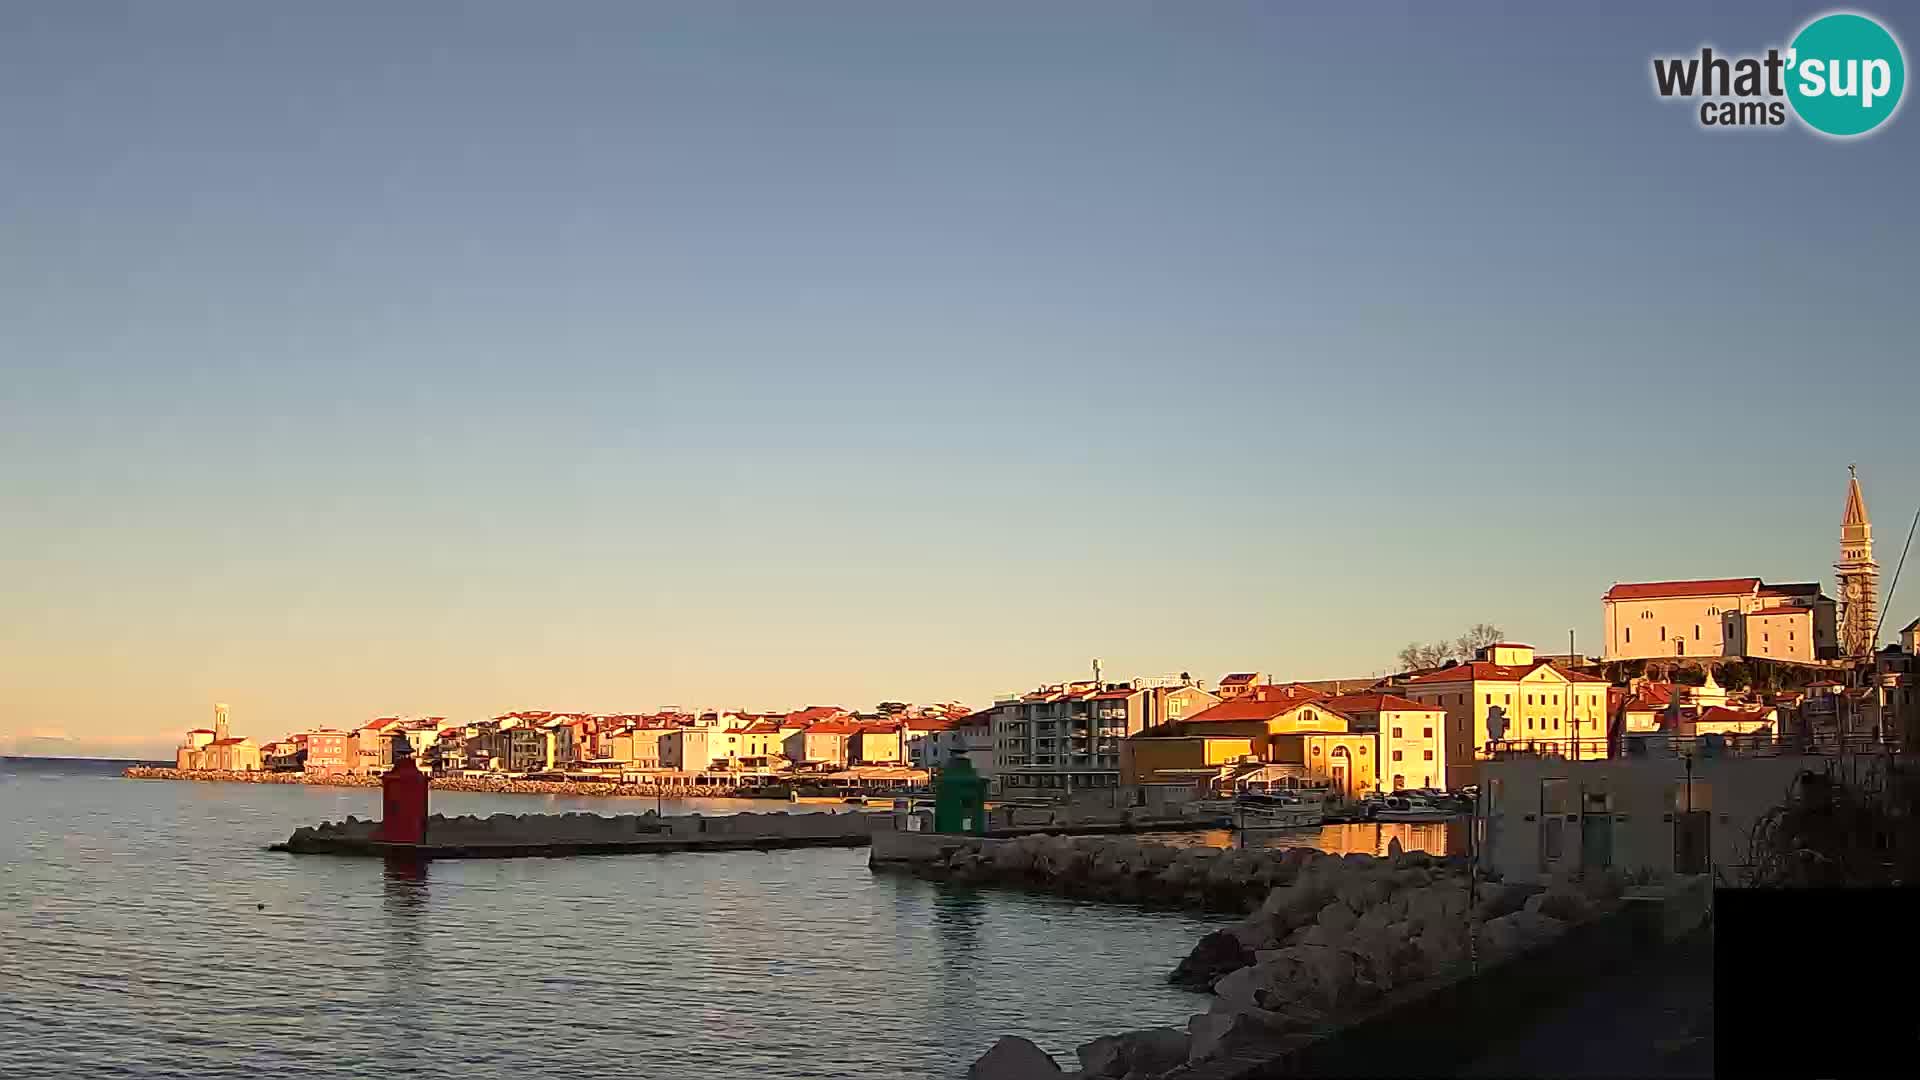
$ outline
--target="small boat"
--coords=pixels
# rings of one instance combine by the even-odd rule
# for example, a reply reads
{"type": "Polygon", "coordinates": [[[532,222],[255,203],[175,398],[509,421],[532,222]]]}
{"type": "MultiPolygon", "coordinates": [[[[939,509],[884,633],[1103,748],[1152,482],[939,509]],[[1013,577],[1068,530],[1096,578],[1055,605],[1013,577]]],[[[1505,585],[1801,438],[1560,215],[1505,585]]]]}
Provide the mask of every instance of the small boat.
{"type": "Polygon", "coordinates": [[[1382,822],[1439,822],[1457,816],[1459,812],[1418,797],[1389,797],[1373,810],[1370,819],[1382,822]]]}
{"type": "Polygon", "coordinates": [[[1241,795],[1235,802],[1234,810],[1237,827],[1241,829],[1279,829],[1317,826],[1324,823],[1326,815],[1324,802],[1290,795],[1249,795],[1241,795]]]}

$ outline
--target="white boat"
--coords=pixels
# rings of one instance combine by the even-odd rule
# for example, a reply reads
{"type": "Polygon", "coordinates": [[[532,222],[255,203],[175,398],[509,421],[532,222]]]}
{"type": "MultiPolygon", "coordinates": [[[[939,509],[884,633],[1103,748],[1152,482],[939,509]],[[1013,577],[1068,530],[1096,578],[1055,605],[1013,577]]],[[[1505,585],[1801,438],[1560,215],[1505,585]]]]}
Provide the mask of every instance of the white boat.
{"type": "Polygon", "coordinates": [[[1371,814],[1371,820],[1383,822],[1440,822],[1458,815],[1456,811],[1437,805],[1425,799],[1414,797],[1396,797],[1385,798],[1371,814]]]}
{"type": "Polygon", "coordinates": [[[1234,811],[1236,826],[1242,829],[1280,829],[1323,825],[1325,818],[1325,806],[1323,801],[1288,795],[1244,795],[1235,801],[1234,811]]]}

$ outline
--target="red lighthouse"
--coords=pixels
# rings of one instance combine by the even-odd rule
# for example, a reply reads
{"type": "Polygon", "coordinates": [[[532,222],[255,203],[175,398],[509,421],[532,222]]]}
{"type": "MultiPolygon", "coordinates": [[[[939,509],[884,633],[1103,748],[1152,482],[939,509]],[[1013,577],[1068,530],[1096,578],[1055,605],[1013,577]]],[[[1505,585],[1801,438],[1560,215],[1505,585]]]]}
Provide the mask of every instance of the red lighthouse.
{"type": "Polygon", "coordinates": [[[428,792],[431,779],[417,767],[414,761],[411,744],[403,732],[396,736],[393,754],[394,765],[383,778],[383,811],[381,823],[375,835],[378,841],[394,844],[419,844],[424,842],[428,816],[428,792]]]}

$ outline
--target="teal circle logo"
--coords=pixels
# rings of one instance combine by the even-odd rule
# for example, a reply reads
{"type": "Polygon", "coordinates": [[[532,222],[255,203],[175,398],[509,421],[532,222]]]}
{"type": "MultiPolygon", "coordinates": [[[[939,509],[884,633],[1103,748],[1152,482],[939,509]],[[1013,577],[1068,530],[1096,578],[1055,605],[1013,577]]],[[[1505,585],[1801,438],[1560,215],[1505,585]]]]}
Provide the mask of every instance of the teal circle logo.
{"type": "Polygon", "coordinates": [[[1796,114],[1813,129],[1833,137],[1852,137],[1870,132],[1891,117],[1900,102],[1904,86],[1904,59],[1898,41],[1876,21],[1856,13],[1835,13],[1818,18],[1802,29],[1790,45],[1787,95],[1796,114]]]}

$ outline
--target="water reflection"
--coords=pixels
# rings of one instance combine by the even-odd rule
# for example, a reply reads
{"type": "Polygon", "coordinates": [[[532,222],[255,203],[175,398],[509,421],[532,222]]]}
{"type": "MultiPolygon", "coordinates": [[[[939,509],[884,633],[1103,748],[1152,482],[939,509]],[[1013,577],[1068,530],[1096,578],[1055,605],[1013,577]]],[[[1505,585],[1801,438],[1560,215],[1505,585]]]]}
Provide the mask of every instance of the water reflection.
{"type": "Polygon", "coordinates": [[[1440,822],[1416,823],[1354,823],[1281,830],[1253,830],[1238,834],[1226,828],[1154,835],[1142,839],[1174,846],[1246,847],[1276,849],[1309,847],[1335,854],[1359,853],[1378,856],[1387,855],[1391,841],[1398,839],[1403,850],[1458,855],[1466,853],[1468,822],[1463,818],[1440,822]]]}

